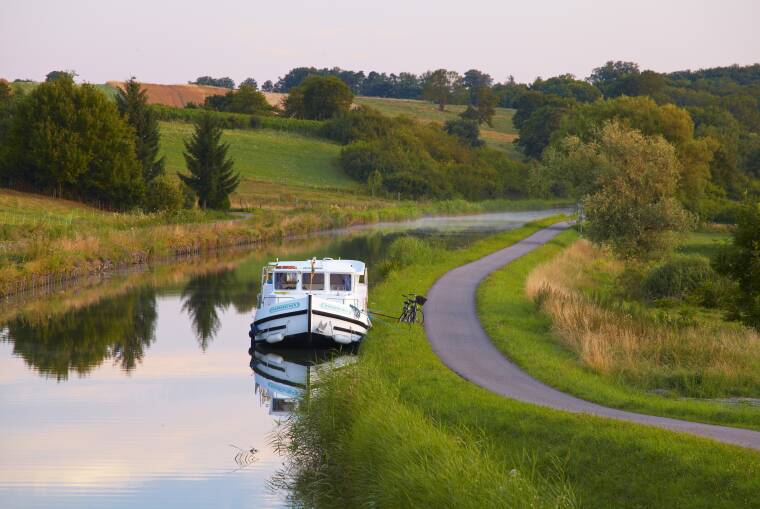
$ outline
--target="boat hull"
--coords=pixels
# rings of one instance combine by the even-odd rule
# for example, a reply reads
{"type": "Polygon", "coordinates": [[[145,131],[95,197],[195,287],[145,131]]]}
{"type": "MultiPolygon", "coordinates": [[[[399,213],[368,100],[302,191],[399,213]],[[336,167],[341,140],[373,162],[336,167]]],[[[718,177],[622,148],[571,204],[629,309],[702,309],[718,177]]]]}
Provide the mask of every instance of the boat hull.
{"type": "Polygon", "coordinates": [[[352,344],[360,341],[371,327],[367,314],[354,306],[342,303],[333,299],[328,299],[313,295],[309,295],[302,298],[289,300],[258,309],[254,318],[249,335],[253,341],[274,344],[308,345],[312,346],[336,344],[352,344]]]}

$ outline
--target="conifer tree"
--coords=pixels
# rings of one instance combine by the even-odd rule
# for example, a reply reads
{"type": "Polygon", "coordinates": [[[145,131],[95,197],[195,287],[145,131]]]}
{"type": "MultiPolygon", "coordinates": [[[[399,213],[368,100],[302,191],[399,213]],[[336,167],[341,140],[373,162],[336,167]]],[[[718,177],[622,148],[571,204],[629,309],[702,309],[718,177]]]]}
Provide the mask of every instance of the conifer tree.
{"type": "Polygon", "coordinates": [[[144,181],[148,183],[164,173],[165,165],[165,157],[158,157],[160,146],[160,136],[158,122],[155,112],[148,107],[146,90],[133,77],[124,83],[124,89],[119,89],[116,98],[116,103],[120,113],[134,129],[136,134],[135,142],[137,158],[141,164],[144,181]]]}
{"type": "Polygon", "coordinates": [[[222,130],[215,119],[208,113],[199,118],[196,124],[194,133],[191,139],[185,142],[185,151],[184,155],[189,175],[178,174],[182,181],[195,191],[198,197],[200,208],[228,209],[230,205],[229,196],[237,187],[241,176],[233,170],[234,161],[227,157],[229,145],[221,142],[222,130]]]}

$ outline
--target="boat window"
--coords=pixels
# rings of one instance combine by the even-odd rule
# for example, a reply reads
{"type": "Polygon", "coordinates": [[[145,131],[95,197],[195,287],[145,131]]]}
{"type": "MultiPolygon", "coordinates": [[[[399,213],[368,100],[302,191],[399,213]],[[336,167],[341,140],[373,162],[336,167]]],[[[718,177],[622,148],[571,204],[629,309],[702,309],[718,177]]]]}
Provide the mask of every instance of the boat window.
{"type": "Polygon", "coordinates": [[[298,276],[297,272],[275,272],[275,290],[294,290],[297,288],[298,276]]]}
{"type": "Polygon", "coordinates": [[[330,274],[330,291],[351,291],[351,280],[352,282],[351,274],[330,274]]]}
{"type": "Polygon", "coordinates": [[[359,284],[365,284],[366,282],[365,274],[361,274],[360,276],[359,274],[359,278],[358,280],[359,284]]]}
{"type": "Polygon", "coordinates": [[[302,289],[307,291],[314,290],[324,290],[324,273],[314,272],[304,272],[302,275],[302,289]]]}

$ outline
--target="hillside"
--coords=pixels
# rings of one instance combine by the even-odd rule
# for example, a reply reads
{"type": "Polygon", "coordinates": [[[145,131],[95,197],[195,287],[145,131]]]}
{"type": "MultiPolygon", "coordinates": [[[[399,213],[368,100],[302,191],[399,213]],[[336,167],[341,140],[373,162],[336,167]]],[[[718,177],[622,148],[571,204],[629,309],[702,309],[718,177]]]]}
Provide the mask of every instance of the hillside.
{"type": "MultiPolygon", "coordinates": [[[[381,111],[384,115],[395,116],[404,115],[412,117],[424,122],[434,122],[442,124],[448,120],[455,118],[467,108],[463,105],[448,105],[443,112],[439,111],[437,105],[427,101],[408,99],[397,99],[370,97],[356,97],[354,103],[362,105],[366,105],[381,111]]],[[[492,127],[485,125],[481,127],[481,137],[493,148],[501,149],[516,155],[512,143],[518,136],[517,129],[512,125],[512,120],[515,110],[507,108],[496,108],[492,127]]]]}
{"type": "MultiPolygon", "coordinates": [[[[345,175],[338,165],[339,145],[312,137],[308,137],[292,133],[264,129],[250,130],[225,130],[223,140],[230,145],[229,154],[235,162],[235,169],[244,177],[238,195],[242,196],[246,194],[244,190],[251,187],[245,181],[257,181],[281,184],[293,187],[325,188],[347,190],[358,190],[359,184],[345,175]]],[[[190,138],[194,128],[192,124],[176,122],[161,122],[161,144],[163,153],[167,159],[167,172],[171,174],[185,170],[186,165],[183,156],[184,146],[183,141],[190,138]]]]}

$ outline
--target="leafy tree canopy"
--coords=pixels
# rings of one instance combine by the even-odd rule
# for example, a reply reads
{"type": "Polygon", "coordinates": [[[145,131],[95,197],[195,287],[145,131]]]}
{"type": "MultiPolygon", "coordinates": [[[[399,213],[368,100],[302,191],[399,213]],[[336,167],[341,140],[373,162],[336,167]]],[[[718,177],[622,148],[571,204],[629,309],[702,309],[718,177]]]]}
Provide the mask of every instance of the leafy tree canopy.
{"type": "Polygon", "coordinates": [[[218,78],[214,78],[210,76],[202,76],[197,78],[194,82],[189,82],[192,84],[211,86],[233,89],[235,88],[235,83],[232,79],[228,77],[218,78]]]}
{"type": "Polygon", "coordinates": [[[583,200],[588,225],[587,234],[595,242],[608,245],[622,258],[648,258],[664,252],[672,246],[677,235],[693,227],[693,217],[683,209],[676,197],[681,166],[674,147],[660,136],[648,136],[613,121],[606,123],[602,129],[596,132],[588,147],[578,143],[575,148],[584,151],[586,155],[569,154],[592,163],[597,173],[593,186],[598,189],[583,200]]]}
{"type": "Polygon", "coordinates": [[[141,167],[136,155],[134,132],[119,114],[115,104],[93,86],[88,84],[77,86],[69,76],[41,84],[19,103],[7,141],[9,164],[5,175],[8,181],[30,187],[35,190],[95,202],[112,208],[125,209],[140,203],[144,190],[141,167]]]}
{"type": "Polygon", "coordinates": [[[292,117],[319,120],[329,119],[337,115],[348,111],[353,101],[353,94],[347,85],[335,76],[309,76],[297,87],[292,90],[284,102],[285,114],[292,117]]]}

